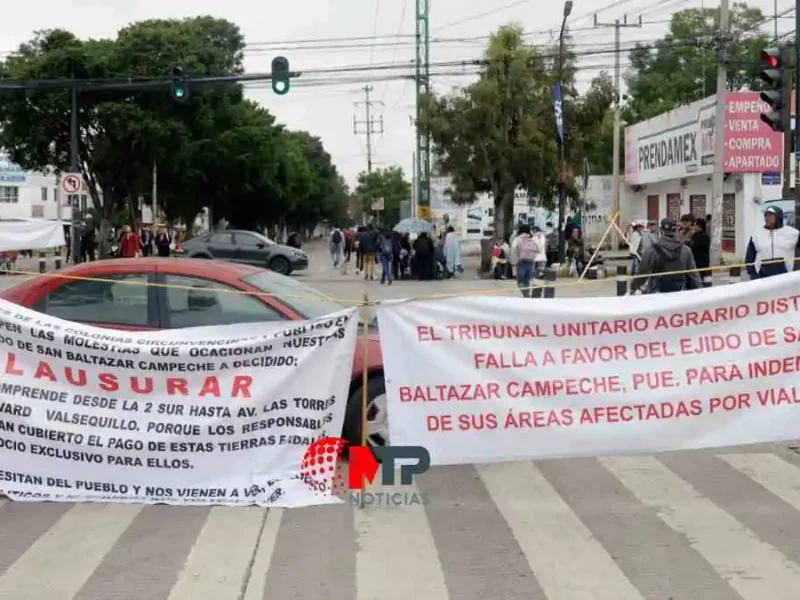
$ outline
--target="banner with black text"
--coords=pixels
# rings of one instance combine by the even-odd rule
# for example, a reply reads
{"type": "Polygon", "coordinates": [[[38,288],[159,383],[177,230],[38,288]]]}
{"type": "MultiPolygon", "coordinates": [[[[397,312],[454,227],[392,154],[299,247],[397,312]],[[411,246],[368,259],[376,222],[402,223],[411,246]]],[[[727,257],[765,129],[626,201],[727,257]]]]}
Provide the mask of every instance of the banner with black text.
{"type": "Polygon", "coordinates": [[[116,331],[71,323],[0,301],[0,493],[14,500],[139,502],[187,505],[231,505],[294,506],[338,502],[329,495],[316,493],[301,474],[302,455],[314,440],[341,434],[357,338],[358,316],[355,308],[314,320],[254,323],[153,332],[116,331]]]}

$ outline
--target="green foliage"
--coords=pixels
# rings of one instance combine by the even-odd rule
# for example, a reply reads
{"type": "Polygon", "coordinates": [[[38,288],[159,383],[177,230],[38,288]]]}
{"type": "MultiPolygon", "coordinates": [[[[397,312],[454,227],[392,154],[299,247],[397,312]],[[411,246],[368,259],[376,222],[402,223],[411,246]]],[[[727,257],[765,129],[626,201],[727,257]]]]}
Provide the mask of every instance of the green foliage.
{"type": "MultiPolygon", "coordinates": [[[[320,221],[342,219],[346,213],[348,192],[319,139],[302,132],[291,132],[276,124],[269,112],[243,99],[242,87],[236,84],[208,86],[192,85],[188,104],[173,103],[166,88],[143,91],[82,89],[79,95],[79,167],[88,184],[101,224],[101,241],[107,238],[103,231],[125,211],[137,216],[141,200],[151,205],[153,163],[158,165],[158,203],[169,219],[191,224],[203,207],[208,207],[215,220],[225,218],[238,227],[273,227],[312,228],[320,221]]],[[[0,78],[25,80],[60,79],[142,79],[164,77],[171,66],[182,65],[189,76],[216,76],[243,72],[243,38],[237,26],[220,18],[201,17],[178,20],[148,20],[123,28],[113,40],[79,40],[67,30],[42,31],[0,63],[0,78]]],[[[29,170],[70,170],[70,93],[67,89],[0,93],[0,144],[15,162],[29,170]]]]}
{"type": "Polygon", "coordinates": [[[359,174],[354,194],[358,209],[362,212],[370,213],[378,217],[380,223],[384,225],[395,225],[400,219],[400,208],[401,202],[411,199],[411,185],[405,178],[402,168],[398,166],[392,166],[387,168],[374,170],[370,173],[364,172],[359,174]],[[384,202],[384,210],[378,212],[372,211],[372,203],[381,198],[384,202]]]}
{"type": "MultiPolygon", "coordinates": [[[[629,99],[624,112],[624,119],[630,123],[648,119],[675,108],[709,96],[716,92],[716,67],[719,43],[719,8],[693,8],[673,13],[667,34],[653,45],[638,45],[630,54],[630,69],[626,77],[629,99]]],[[[759,56],[761,49],[770,45],[770,39],[759,31],[766,21],[761,9],[748,7],[746,3],[734,3],[730,10],[730,38],[727,48],[728,90],[762,89],[759,73],[762,68],[759,56]]]]}
{"type": "Polygon", "coordinates": [[[546,207],[553,208],[559,182],[563,180],[574,205],[580,200],[572,173],[579,173],[583,158],[589,154],[613,99],[613,89],[610,79],[604,74],[594,80],[587,94],[579,97],[574,86],[574,67],[568,55],[563,70],[563,111],[566,124],[565,134],[566,166],[561,170],[560,147],[553,114],[552,83],[558,80],[558,65],[525,41],[521,25],[510,25],[501,28],[491,36],[485,55],[486,63],[477,82],[453,96],[431,95],[426,99],[420,124],[430,133],[438,169],[452,178],[451,198],[458,203],[472,203],[480,192],[493,194],[495,209],[495,231],[500,235],[509,235],[512,226],[514,193],[519,186],[525,188],[530,196],[546,207]]]}

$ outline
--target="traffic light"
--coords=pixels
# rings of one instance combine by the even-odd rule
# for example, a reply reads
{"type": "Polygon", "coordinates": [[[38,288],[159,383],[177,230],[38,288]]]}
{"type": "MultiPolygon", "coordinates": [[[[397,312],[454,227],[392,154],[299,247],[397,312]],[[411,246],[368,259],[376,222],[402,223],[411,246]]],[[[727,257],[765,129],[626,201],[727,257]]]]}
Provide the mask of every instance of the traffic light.
{"type": "Polygon", "coordinates": [[[785,132],[790,126],[790,96],[791,92],[788,80],[789,52],[788,45],[780,48],[773,48],[762,50],[761,57],[767,68],[761,72],[761,78],[767,85],[767,89],[760,94],[761,100],[768,104],[771,110],[760,115],[761,120],[769,125],[773,131],[785,132]]]}
{"type": "Polygon", "coordinates": [[[189,87],[183,67],[177,66],[171,69],[169,75],[171,78],[171,86],[170,90],[173,100],[179,103],[186,103],[189,98],[189,87]]]}
{"type": "Polygon", "coordinates": [[[277,56],[272,60],[271,69],[271,78],[273,93],[280,95],[284,95],[289,92],[290,84],[290,78],[289,63],[288,59],[282,56],[277,56]]]}

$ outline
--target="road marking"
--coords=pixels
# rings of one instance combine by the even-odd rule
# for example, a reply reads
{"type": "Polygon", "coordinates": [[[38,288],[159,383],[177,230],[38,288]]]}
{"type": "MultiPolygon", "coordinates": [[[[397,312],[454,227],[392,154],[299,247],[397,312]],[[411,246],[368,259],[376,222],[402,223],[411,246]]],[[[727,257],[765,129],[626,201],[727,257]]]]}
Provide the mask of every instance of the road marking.
{"type": "MultiPolygon", "coordinates": [[[[355,510],[355,526],[359,548],[356,558],[356,578],[357,600],[409,600],[447,600],[449,596],[437,550],[424,508],[421,504],[406,506],[389,506],[377,503],[355,510]]],[[[376,483],[368,488],[370,493],[397,492],[410,497],[413,493],[420,494],[416,486],[407,486],[386,488],[376,483]]]]}
{"type": "Polygon", "coordinates": [[[658,516],[675,531],[686,536],[692,545],[745,600],[796,600],[800,582],[800,568],[772,546],[764,542],[732,516],[698,493],[695,489],[653,457],[600,458],[600,462],[624,484],[639,500],[658,511],[658,516]]]}
{"type": "Polygon", "coordinates": [[[169,600],[195,600],[199,598],[207,598],[217,600],[239,600],[246,576],[249,571],[254,549],[260,532],[265,509],[258,507],[213,507],[186,561],[183,569],[169,596],[169,600]]]}
{"type": "Polygon", "coordinates": [[[754,453],[752,454],[725,454],[716,456],[739,471],[794,508],[800,511],[800,469],[774,454],[762,453],[754,453]]]}
{"type": "Polygon", "coordinates": [[[480,477],[512,531],[547,597],[552,600],[642,600],[642,596],[615,563],[613,559],[532,462],[512,462],[489,465],[476,465],[480,477]]]}
{"type": "Polygon", "coordinates": [[[283,515],[284,509],[275,508],[268,510],[265,523],[258,542],[258,549],[252,567],[245,595],[243,600],[263,600],[265,596],[266,577],[270,568],[283,515]]]}
{"type": "Polygon", "coordinates": [[[68,511],[23,554],[0,578],[0,598],[12,598],[16,600],[68,599],[77,594],[96,568],[139,513],[142,507],[137,505],[115,504],[105,504],[86,502],[75,506],[68,511]]]}

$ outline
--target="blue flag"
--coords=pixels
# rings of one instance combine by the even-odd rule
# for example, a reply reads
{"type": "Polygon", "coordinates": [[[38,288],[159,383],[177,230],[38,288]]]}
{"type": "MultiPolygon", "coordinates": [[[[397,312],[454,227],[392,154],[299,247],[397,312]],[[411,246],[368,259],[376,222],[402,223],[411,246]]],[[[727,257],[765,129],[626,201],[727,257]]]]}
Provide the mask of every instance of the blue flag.
{"type": "Polygon", "coordinates": [[[564,126],[562,104],[562,90],[560,81],[553,84],[552,96],[553,98],[553,106],[554,114],[557,130],[561,144],[564,145],[564,126]]]}

